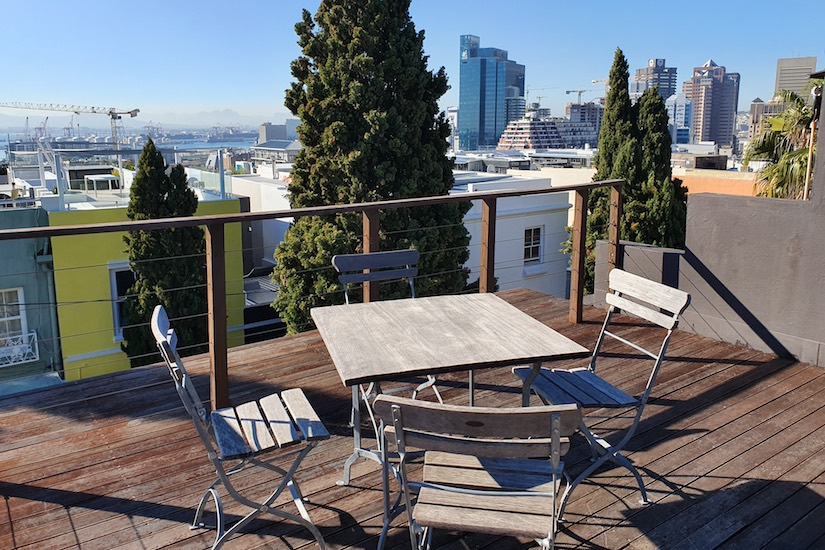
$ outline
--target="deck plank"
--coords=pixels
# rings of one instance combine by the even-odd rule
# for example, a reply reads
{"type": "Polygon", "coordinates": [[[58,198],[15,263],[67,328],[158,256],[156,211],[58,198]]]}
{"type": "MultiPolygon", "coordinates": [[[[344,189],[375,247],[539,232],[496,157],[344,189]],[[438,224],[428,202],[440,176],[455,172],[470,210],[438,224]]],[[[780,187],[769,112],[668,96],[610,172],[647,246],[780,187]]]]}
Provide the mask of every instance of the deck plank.
{"type": "MultiPolygon", "coordinates": [[[[637,506],[638,488],[624,470],[606,467],[574,492],[557,548],[676,548],[688,543],[704,548],[815,546],[825,540],[822,497],[825,478],[825,408],[825,370],[779,359],[771,355],[677,331],[642,421],[626,455],[643,470],[653,506],[637,506]]],[[[0,511],[0,548],[201,548],[210,546],[213,533],[188,530],[195,503],[214,476],[194,428],[184,413],[165,368],[154,365],[0,400],[0,492],[5,498],[0,511]]],[[[309,500],[307,508],[332,548],[374,548],[381,528],[380,473],[374,462],[360,461],[353,466],[353,486],[337,487],[342,462],[352,449],[348,409],[351,392],[338,379],[320,336],[315,331],[229,350],[231,401],[237,404],[288,388],[301,388],[332,436],[308,455],[296,477],[309,500]]],[[[568,325],[566,302],[523,289],[501,293],[502,298],[588,348],[593,346],[604,311],[586,308],[583,324],[568,325]]],[[[313,540],[305,530],[289,523],[260,519],[231,540],[232,548],[315,548],[313,540]]],[[[650,367],[633,351],[608,341],[604,348],[611,354],[599,365],[599,375],[632,395],[640,389],[650,367]]],[[[507,367],[477,372],[477,402],[489,406],[520,405],[520,383],[507,367]]],[[[531,548],[531,541],[486,535],[437,532],[435,548],[531,548]]],[[[439,377],[439,388],[448,403],[467,403],[467,373],[453,373],[439,377]]],[[[208,358],[201,356],[184,359],[202,397],[208,395],[208,358]]],[[[648,323],[620,316],[618,329],[654,342],[658,338],[648,323]]],[[[394,521],[386,548],[408,548],[408,536],[403,515],[394,521]]],[[[590,453],[576,440],[564,461],[573,473],[585,467],[590,453]]],[[[264,493],[268,484],[254,475],[239,474],[238,484],[243,490],[264,493]]],[[[617,435],[628,422],[608,419],[592,422],[600,429],[617,435]]],[[[586,365],[586,359],[552,365],[567,368],[586,365]]],[[[242,511],[226,502],[229,515],[242,511]]],[[[292,509],[286,495],[277,504],[292,509]]]]}

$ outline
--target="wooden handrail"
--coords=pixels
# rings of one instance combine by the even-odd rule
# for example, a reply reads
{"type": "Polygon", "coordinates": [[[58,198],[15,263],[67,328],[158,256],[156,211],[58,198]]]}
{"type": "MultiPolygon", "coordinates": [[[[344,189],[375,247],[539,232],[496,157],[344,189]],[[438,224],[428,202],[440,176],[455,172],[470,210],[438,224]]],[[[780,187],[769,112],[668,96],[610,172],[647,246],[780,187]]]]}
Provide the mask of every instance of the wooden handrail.
{"type": "MultiPolygon", "coordinates": [[[[477,200],[482,200],[481,258],[479,288],[480,292],[491,292],[494,286],[496,206],[499,198],[515,197],[575,191],[570,308],[570,322],[581,322],[584,273],[584,248],[586,228],[587,198],[590,190],[606,186],[611,187],[609,246],[610,267],[620,265],[619,244],[619,222],[621,215],[621,190],[625,182],[621,180],[608,180],[526,190],[503,190],[463,193],[444,196],[416,198],[249,213],[214,215],[66,226],[42,227],[0,230],[0,241],[131,231],[145,231],[198,226],[205,226],[207,251],[206,256],[207,269],[208,319],[212,407],[219,408],[229,406],[227,355],[227,335],[224,225],[229,224],[283,218],[332,215],[350,212],[362,214],[364,252],[379,251],[379,215],[381,210],[427,206],[477,200]]],[[[374,284],[364,288],[364,301],[378,300],[378,287],[374,284]]]]}
{"type": "Polygon", "coordinates": [[[154,230],[183,227],[202,226],[217,223],[225,224],[229,223],[257,221],[278,218],[331,215],[352,212],[362,212],[368,209],[384,210],[488,199],[547,194],[596,188],[606,186],[623,186],[624,180],[606,180],[602,181],[526,190],[500,190],[496,191],[464,193],[452,195],[337,205],[333,205],[250,213],[220,214],[192,217],[165,218],[161,219],[66,226],[42,227],[0,230],[0,241],[27,238],[38,238],[124,231],[154,230]]]}

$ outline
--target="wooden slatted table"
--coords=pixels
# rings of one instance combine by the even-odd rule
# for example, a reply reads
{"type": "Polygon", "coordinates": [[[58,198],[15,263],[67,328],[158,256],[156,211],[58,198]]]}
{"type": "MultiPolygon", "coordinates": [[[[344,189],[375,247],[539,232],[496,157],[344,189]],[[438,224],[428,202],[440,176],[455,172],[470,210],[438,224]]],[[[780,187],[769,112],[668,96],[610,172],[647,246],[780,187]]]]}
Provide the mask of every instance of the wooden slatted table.
{"type": "Polygon", "coordinates": [[[366,458],[381,462],[380,452],[362,447],[360,429],[359,384],[449,372],[470,371],[470,404],[473,404],[473,369],[532,364],[537,372],[542,362],[590,356],[588,350],[493,294],[485,293],[395,300],[314,308],[311,314],[343,383],[352,387],[354,436],[354,452],[345,462],[343,483],[348,485],[351,465],[359,458],[366,458]]]}

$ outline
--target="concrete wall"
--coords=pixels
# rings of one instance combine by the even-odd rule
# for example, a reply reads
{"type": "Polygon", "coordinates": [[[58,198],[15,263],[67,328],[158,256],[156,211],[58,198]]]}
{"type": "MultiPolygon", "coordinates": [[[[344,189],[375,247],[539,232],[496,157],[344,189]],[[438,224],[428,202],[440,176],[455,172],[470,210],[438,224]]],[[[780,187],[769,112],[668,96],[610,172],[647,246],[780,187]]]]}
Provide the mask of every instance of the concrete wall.
{"type": "MultiPolygon", "coordinates": [[[[232,176],[232,191],[234,195],[248,197],[250,212],[256,212],[286,210],[290,208],[288,191],[286,183],[257,175],[232,176]]],[[[292,221],[292,218],[284,218],[255,221],[250,223],[251,230],[251,248],[254,254],[252,261],[254,268],[271,268],[274,264],[274,251],[283,238],[292,221]]]]}
{"type": "MultiPolygon", "coordinates": [[[[723,341],[737,343],[825,367],[825,254],[821,239],[825,232],[825,155],[819,155],[812,186],[812,201],[802,201],[704,194],[688,195],[686,248],[678,263],[678,287],[689,292],[693,298],[680,327],[723,341]]],[[[655,250],[626,246],[625,269],[655,278],[656,272],[667,274],[665,256],[655,250]]],[[[825,151],[825,143],[820,132],[819,149],[825,151]]]]}
{"type": "Polygon", "coordinates": [[[673,176],[682,180],[683,184],[688,190],[688,194],[711,193],[744,196],[753,196],[756,172],[734,172],[715,170],[695,170],[673,169],[673,176]]]}

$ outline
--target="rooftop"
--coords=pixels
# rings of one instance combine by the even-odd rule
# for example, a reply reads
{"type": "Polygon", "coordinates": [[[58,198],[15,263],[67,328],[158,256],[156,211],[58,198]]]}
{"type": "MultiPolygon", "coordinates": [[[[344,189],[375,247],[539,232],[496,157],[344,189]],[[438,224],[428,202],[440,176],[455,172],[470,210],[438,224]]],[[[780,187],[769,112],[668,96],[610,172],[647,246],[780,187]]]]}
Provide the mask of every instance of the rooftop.
{"type": "MultiPolygon", "coordinates": [[[[605,469],[574,492],[557,548],[821,548],[825,543],[825,461],[821,459],[825,443],[825,370],[753,350],[678,331],[670,343],[668,358],[627,456],[643,471],[654,505],[641,508],[632,478],[623,470],[605,469]]],[[[203,548],[211,544],[212,533],[187,528],[201,490],[212,481],[211,469],[190,421],[185,416],[165,368],[152,366],[67,384],[59,388],[1,399],[0,490],[6,501],[0,513],[0,547],[7,548],[203,548]]],[[[311,514],[331,548],[374,548],[381,525],[380,473],[373,461],[356,462],[352,486],[337,486],[344,459],[352,449],[351,430],[347,428],[350,393],[337,376],[320,336],[315,331],[229,350],[232,399],[241,401],[287,387],[302,387],[334,436],[311,453],[298,472],[311,514]]],[[[568,324],[568,302],[525,290],[502,293],[504,299],[591,349],[604,311],[587,309],[582,325],[568,324]]],[[[230,542],[232,548],[312,548],[315,544],[304,529],[268,520],[257,520],[230,542]]],[[[506,369],[493,369],[477,373],[477,402],[491,406],[519,405],[521,399],[515,377],[506,369]]],[[[436,548],[529,548],[531,541],[438,532],[433,543],[436,548]]],[[[601,366],[603,376],[624,389],[635,390],[643,383],[632,354],[617,351],[601,366]]],[[[446,402],[466,403],[466,374],[439,377],[446,402]]],[[[208,395],[208,361],[206,355],[185,359],[202,396],[208,395]]],[[[589,455],[582,442],[575,442],[565,465],[573,473],[584,469],[589,455]]],[[[394,522],[388,547],[407,548],[408,539],[402,516],[394,522]]],[[[648,331],[646,324],[624,317],[619,331],[648,331]]],[[[247,477],[243,484],[255,487],[255,479],[247,477]]]]}

